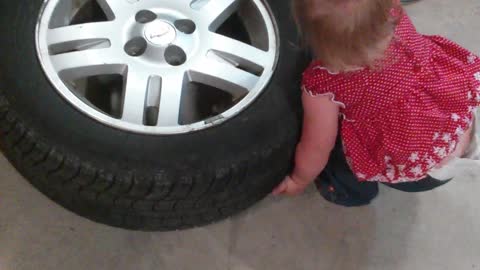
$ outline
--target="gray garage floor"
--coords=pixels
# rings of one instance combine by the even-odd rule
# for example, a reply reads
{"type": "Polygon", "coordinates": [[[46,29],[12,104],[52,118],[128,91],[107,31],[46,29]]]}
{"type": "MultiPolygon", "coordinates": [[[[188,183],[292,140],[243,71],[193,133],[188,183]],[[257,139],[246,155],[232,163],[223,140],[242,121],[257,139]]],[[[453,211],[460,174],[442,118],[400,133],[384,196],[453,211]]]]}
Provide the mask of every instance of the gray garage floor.
{"type": "MultiPolygon", "coordinates": [[[[149,269],[176,270],[205,269],[212,270],[317,269],[340,270],[393,270],[402,269],[423,270],[480,269],[480,173],[479,169],[467,168],[465,176],[444,188],[421,195],[405,194],[384,188],[380,197],[372,206],[354,209],[345,209],[327,204],[311,189],[305,194],[296,198],[268,198],[252,209],[236,217],[211,226],[181,232],[161,233],[146,233],[126,231],[93,223],[64,210],[47,199],[29,185],[0,154],[0,270],[101,269],[149,269]]],[[[480,0],[424,0],[419,3],[408,6],[408,10],[421,31],[446,35],[477,53],[480,53],[480,0]]]]}

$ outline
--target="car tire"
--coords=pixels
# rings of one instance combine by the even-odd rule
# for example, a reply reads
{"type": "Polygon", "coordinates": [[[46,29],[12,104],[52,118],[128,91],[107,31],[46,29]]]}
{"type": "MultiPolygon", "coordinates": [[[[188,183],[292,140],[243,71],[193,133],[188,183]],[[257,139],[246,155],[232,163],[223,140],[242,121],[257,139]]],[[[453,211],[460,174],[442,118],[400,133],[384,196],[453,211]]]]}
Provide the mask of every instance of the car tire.
{"type": "Polygon", "coordinates": [[[44,194],[67,209],[92,220],[113,226],[137,230],[171,230],[203,225],[223,219],[249,207],[269,194],[290,169],[295,146],[300,130],[301,110],[298,86],[299,74],[305,64],[302,52],[296,44],[298,40],[297,31],[290,13],[289,1],[265,0],[276,20],[279,38],[279,59],[271,80],[258,98],[238,115],[216,126],[183,134],[167,135],[142,134],[119,129],[101,123],[79,111],[62,97],[47,78],[37,58],[35,43],[36,23],[44,0],[19,0],[15,1],[3,1],[0,5],[0,101],[0,145],[3,152],[22,175],[44,194]]]}

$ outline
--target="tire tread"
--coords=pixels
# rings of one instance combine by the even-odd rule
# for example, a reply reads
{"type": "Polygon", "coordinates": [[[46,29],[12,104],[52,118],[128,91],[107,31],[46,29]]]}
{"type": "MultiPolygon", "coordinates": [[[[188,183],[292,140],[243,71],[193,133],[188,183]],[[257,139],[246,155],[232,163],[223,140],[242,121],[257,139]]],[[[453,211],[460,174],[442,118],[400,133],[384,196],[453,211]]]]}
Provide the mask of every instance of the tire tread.
{"type": "MultiPolygon", "coordinates": [[[[177,182],[161,181],[168,178],[161,174],[149,177],[129,172],[109,172],[97,167],[90,163],[82,160],[73,154],[50,144],[32,129],[28,128],[10,108],[9,104],[2,91],[0,91],[0,142],[1,148],[14,166],[18,168],[31,183],[51,198],[58,202],[63,206],[88,218],[111,225],[125,228],[143,230],[167,230],[192,227],[207,224],[234,214],[248,207],[266,195],[253,190],[241,182],[262,158],[259,154],[253,159],[241,164],[245,166],[241,169],[236,165],[218,169],[214,175],[208,175],[208,181],[204,181],[207,175],[202,173],[189,177],[179,177],[177,182]],[[234,204],[228,200],[232,191],[249,194],[236,197],[234,204]]],[[[280,144],[272,147],[276,148],[281,149],[280,144]]],[[[264,170],[267,164],[263,164],[264,170]]]]}

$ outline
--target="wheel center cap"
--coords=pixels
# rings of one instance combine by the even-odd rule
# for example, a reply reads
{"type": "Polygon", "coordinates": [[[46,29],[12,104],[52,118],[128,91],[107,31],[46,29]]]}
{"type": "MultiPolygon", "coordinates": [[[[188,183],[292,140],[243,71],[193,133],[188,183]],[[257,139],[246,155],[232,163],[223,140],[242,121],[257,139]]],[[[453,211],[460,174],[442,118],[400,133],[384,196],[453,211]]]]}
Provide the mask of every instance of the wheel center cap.
{"type": "Polygon", "coordinates": [[[176,31],[174,27],[167,22],[158,20],[147,24],[144,30],[144,35],[147,41],[154,45],[159,46],[166,46],[170,44],[175,40],[176,36],[176,31]]]}

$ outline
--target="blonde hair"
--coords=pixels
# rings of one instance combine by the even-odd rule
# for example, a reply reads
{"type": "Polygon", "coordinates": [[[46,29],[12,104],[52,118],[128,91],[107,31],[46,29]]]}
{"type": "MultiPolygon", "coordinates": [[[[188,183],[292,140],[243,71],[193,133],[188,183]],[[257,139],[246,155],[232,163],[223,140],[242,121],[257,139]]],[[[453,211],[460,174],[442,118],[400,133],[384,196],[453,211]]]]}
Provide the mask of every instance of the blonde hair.
{"type": "Polygon", "coordinates": [[[401,11],[400,5],[392,0],[293,0],[293,13],[305,43],[311,47],[316,58],[320,60],[324,66],[332,70],[339,71],[354,67],[372,66],[381,59],[393,33],[399,17],[392,17],[391,12],[394,8],[401,11]]]}

